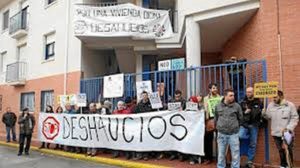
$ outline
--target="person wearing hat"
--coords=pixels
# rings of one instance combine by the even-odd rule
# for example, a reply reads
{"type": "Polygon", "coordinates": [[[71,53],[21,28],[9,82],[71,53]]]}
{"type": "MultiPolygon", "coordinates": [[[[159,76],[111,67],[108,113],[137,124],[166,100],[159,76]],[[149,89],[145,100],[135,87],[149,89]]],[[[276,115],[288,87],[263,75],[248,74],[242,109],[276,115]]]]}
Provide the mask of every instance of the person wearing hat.
{"type": "Polygon", "coordinates": [[[20,127],[19,128],[20,133],[19,138],[19,149],[18,156],[21,156],[23,153],[24,147],[24,143],[26,139],[25,154],[25,155],[29,155],[29,151],[31,144],[31,140],[33,132],[35,125],[35,119],[33,115],[29,113],[29,109],[28,108],[24,108],[22,111],[22,114],[19,116],[18,123],[20,127]]]}

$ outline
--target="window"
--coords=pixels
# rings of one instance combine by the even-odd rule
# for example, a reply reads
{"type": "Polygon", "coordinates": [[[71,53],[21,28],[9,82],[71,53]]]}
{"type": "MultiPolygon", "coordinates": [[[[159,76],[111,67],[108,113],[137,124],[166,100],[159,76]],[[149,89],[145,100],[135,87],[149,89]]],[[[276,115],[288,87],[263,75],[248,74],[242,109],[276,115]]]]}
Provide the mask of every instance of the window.
{"type": "Polygon", "coordinates": [[[46,35],[45,38],[45,53],[44,60],[48,60],[52,58],[54,58],[55,54],[55,35],[53,32],[52,34],[46,35]]]}
{"type": "Polygon", "coordinates": [[[35,93],[33,92],[29,92],[31,93],[21,93],[21,110],[27,107],[28,109],[29,107],[29,111],[34,112],[35,100],[35,93]]]}
{"type": "Polygon", "coordinates": [[[46,5],[49,5],[55,2],[57,0],[46,0],[46,5]]]}
{"type": "Polygon", "coordinates": [[[54,91],[52,90],[48,91],[42,91],[41,94],[41,111],[44,112],[46,111],[46,106],[48,105],[53,106],[54,102],[54,91]]]}
{"type": "Polygon", "coordinates": [[[7,52],[4,52],[0,54],[0,73],[3,72],[7,71],[6,70],[6,60],[5,62],[7,52]]]}
{"type": "Polygon", "coordinates": [[[2,29],[3,30],[4,30],[8,29],[9,25],[9,10],[7,10],[7,11],[3,13],[3,21],[2,26],[3,24],[2,29]]]}

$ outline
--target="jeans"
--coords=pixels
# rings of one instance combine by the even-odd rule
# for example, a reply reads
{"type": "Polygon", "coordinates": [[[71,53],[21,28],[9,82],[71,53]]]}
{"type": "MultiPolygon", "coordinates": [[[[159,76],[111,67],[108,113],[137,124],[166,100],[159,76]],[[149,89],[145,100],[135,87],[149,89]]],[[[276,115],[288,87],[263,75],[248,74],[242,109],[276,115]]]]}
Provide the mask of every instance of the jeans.
{"type": "Polygon", "coordinates": [[[228,145],[230,146],[231,154],[232,159],[231,168],[240,168],[240,150],[239,139],[239,135],[238,133],[230,135],[223,134],[219,132],[218,135],[217,142],[218,140],[218,159],[217,168],[225,168],[226,166],[226,150],[228,145]]]}
{"type": "Polygon", "coordinates": [[[257,141],[258,131],[259,130],[257,126],[249,125],[248,128],[249,132],[249,136],[250,142],[248,152],[248,161],[249,161],[253,162],[256,152],[257,141]]]}
{"type": "MultiPolygon", "coordinates": [[[[282,147],[283,141],[281,137],[277,137],[273,136],[276,146],[279,152],[280,158],[280,165],[283,167],[288,167],[288,164],[286,158],[285,151],[282,147]]],[[[288,150],[291,160],[292,164],[293,162],[293,151],[292,153],[293,146],[293,142],[289,145],[288,146],[288,150]]]]}
{"type": "Polygon", "coordinates": [[[27,135],[25,134],[20,134],[19,139],[19,154],[22,154],[23,153],[25,138],[26,140],[25,153],[28,153],[29,151],[31,142],[32,134],[27,135]]]}
{"type": "Polygon", "coordinates": [[[16,139],[15,126],[10,127],[6,126],[6,138],[8,142],[11,140],[11,134],[10,134],[12,131],[13,141],[16,141],[16,139]]]}

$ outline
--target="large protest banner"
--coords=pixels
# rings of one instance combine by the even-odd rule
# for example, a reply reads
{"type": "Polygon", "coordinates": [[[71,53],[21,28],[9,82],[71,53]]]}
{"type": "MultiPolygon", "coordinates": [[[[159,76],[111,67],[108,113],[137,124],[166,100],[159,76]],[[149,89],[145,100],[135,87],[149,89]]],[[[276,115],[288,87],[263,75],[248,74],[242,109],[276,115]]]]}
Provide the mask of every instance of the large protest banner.
{"type": "Polygon", "coordinates": [[[163,39],[172,37],[173,32],[169,16],[169,11],[165,10],[156,10],[143,8],[129,3],[114,6],[100,7],[96,6],[80,5],[76,5],[75,8],[74,32],[76,36],[87,36],[110,37],[131,37],[147,39],[163,39]]]}
{"type": "Polygon", "coordinates": [[[74,146],[102,148],[106,148],[119,150],[138,151],[178,151],[183,153],[199,155],[204,155],[204,149],[203,145],[204,139],[204,112],[197,111],[193,112],[179,111],[180,112],[163,111],[140,114],[126,115],[80,115],[40,113],[39,120],[39,140],[45,142],[74,146]]]}

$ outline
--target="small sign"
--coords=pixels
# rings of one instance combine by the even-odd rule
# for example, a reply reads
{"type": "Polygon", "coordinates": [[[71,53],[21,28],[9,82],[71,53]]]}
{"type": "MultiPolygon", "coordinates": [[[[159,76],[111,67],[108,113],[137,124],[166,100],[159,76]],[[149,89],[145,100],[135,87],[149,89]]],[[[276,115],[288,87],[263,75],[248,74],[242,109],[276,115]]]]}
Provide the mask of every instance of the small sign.
{"type": "Polygon", "coordinates": [[[75,94],[71,94],[69,95],[59,95],[58,98],[58,102],[61,106],[65,106],[66,104],[75,105],[77,104],[77,96],[75,94]]]}
{"type": "Polygon", "coordinates": [[[159,61],[158,64],[158,70],[161,71],[171,70],[171,60],[165,60],[163,61],[159,61]]]}
{"type": "Polygon", "coordinates": [[[254,86],[254,97],[258,98],[262,98],[273,97],[277,96],[278,88],[278,82],[264,82],[260,83],[255,83],[254,86]]]}
{"type": "Polygon", "coordinates": [[[185,68],[185,59],[184,58],[181,58],[177,59],[172,59],[171,64],[172,64],[171,67],[172,70],[181,70],[185,68]]]}
{"type": "Polygon", "coordinates": [[[198,104],[193,102],[186,102],[186,110],[189,111],[197,111],[198,109],[198,104]]]}
{"type": "Polygon", "coordinates": [[[78,94],[77,97],[77,106],[80,107],[86,107],[87,105],[87,97],[85,93],[80,93],[82,94],[78,94]]]}
{"type": "Polygon", "coordinates": [[[146,91],[148,93],[152,93],[152,85],[150,80],[146,81],[140,81],[136,82],[137,99],[139,102],[142,98],[141,95],[143,91],[146,91]]]}
{"type": "Polygon", "coordinates": [[[154,92],[149,94],[149,98],[151,105],[153,109],[158,109],[163,107],[162,104],[160,97],[158,92],[154,92]]]}
{"type": "Polygon", "coordinates": [[[168,110],[171,111],[181,111],[182,109],[181,102],[176,102],[174,103],[168,103],[168,110]]]}

